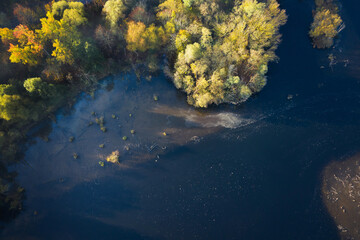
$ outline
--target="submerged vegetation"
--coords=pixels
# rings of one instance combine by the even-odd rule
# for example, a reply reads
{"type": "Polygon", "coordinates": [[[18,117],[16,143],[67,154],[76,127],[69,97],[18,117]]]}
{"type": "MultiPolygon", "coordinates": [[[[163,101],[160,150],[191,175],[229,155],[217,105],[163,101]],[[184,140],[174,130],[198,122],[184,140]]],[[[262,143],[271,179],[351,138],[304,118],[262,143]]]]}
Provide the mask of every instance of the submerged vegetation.
{"type": "MultiPolygon", "coordinates": [[[[32,125],[47,117],[51,117],[55,110],[67,103],[73,102],[77,93],[84,90],[90,92],[96,87],[96,80],[121,67],[130,66],[137,72],[145,66],[148,71],[159,70],[160,60],[165,54],[167,61],[165,68],[173,80],[176,87],[187,93],[189,104],[199,107],[229,102],[237,103],[245,100],[266,85],[267,62],[276,60],[275,51],[280,41],[279,27],[286,22],[285,10],[279,10],[279,4],[274,0],[263,1],[249,0],[220,1],[216,0],[195,0],[191,1],[173,0],[160,1],[116,0],[94,0],[86,4],[73,0],[64,0],[48,2],[40,0],[34,2],[31,8],[21,0],[13,0],[13,5],[2,12],[0,20],[0,46],[1,62],[3,71],[0,75],[0,141],[2,158],[11,161],[16,158],[18,144],[32,125]]],[[[104,119],[100,117],[95,119],[102,132],[108,131],[104,125],[104,119]]],[[[154,100],[158,101],[158,96],[154,94],[154,100]]]]}
{"type": "Polygon", "coordinates": [[[106,161],[107,159],[107,162],[115,163],[119,163],[119,160],[120,152],[117,150],[113,152],[108,156],[107,155],[106,161]]]}
{"type": "MultiPolygon", "coordinates": [[[[161,66],[177,88],[186,93],[188,103],[196,107],[205,108],[212,104],[231,103],[237,104],[246,100],[253,94],[258,92],[265,86],[269,62],[277,60],[275,52],[281,40],[280,27],[286,23],[287,18],[285,10],[281,10],[276,0],[150,0],[146,1],[134,0],[94,0],[84,3],[74,0],[62,0],[58,1],[34,0],[31,6],[24,0],[13,0],[0,4],[0,62],[2,71],[0,73],[0,161],[0,215],[20,209],[23,192],[14,182],[14,176],[6,172],[6,165],[19,159],[19,151],[28,131],[33,125],[46,118],[55,120],[54,113],[59,107],[72,104],[79,92],[84,91],[91,94],[96,87],[98,79],[120,69],[133,69],[138,76],[145,72],[156,72],[161,66]]],[[[324,39],[328,40],[336,35],[341,22],[337,14],[337,8],[330,8],[332,1],[318,1],[319,14],[315,19],[310,35],[317,41],[324,39]]],[[[92,112],[94,119],[88,123],[90,127],[94,120],[103,132],[107,131],[103,117],[92,112]]],[[[118,160],[118,152],[113,152],[108,161],[118,160]]],[[[159,101],[158,95],[153,95],[153,101],[159,101]]],[[[112,114],[112,119],[118,119],[118,115],[112,114]]],[[[76,138],[70,137],[68,142],[73,142],[76,138]]],[[[135,130],[130,130],[131,136],[135,134],[135,130]]],[[[122,139],[126,141],[128,137],[123,135],[122,139]]],[[[73,158],[78,159],[78,155],[74,153],[73,158]]],[[[160,135],[167,136],[165,131],[160,135]]],[[[103,149],[104,144],[98,146],[103,149]]]]}
{"type": "Polygon", "coordinates": [[[311,26],[311,30],[310,30],[309,34],[313,41],[313,46],[317,48],[329,48],[334,44],[334,39],[337,35],[344,27],[342,20],[338,12],[339,12],[338,7],[333,0],[315,0],[316,5],[316,9],[314,15],[314,20],[311,26]]]}

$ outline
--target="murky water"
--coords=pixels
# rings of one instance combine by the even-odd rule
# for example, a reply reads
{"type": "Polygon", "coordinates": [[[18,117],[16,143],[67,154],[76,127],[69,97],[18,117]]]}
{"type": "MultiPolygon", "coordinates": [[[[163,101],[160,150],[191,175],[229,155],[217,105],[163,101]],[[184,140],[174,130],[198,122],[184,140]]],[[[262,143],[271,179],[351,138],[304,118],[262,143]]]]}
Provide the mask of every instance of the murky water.
{"type": "Polygon", "coordinates": [[[45,137],[33,137],[26,151],[23,163],[13,167],[19,174],[17,180],[26,190],[25,210],[1,232],[0,239],[340,239],[338,226],[322,201],[322,172],[329,163],[360,150],[360,124],[359,44],[360,20],[355,3],[343,2],[341,11],[347,27],[342,33],[334,49],[323,51],[313,49],[307,34],[311,21],[312,1],[279,1],[289,14],[289,22],[283,29],[283,40],[278,52],[281,62],[270,65],[268,84],[261,93],[239,106],[224,105],[200,111],[188,106],[184,95],[176,91],[171,83],[162,75],[152,78],[152,82],[138,81],[133,74],[120,74],[101,83],[103,87],[95,93],[95,98],[81,96],[71,112],[58,113],[56,123],[44,123],[36,129],[50,133],[45,137]],[[120,153],[119,164],[108,163],[105,157],[117,149],[120,153]],[[104,116],[105,134],[95,121],[104,116]],[[336,57],[336,62],[330,63],[328,57],[329,53],[336,57]],[[101,167],[99,161],[105,162],[101,167]]]}
{"type": "Polygon", "coordinates": [[[360,203],[359,205],[360,197],[360,155],[357,154],[340,162],[336,161],[333,162],[326,167],[323,174],[323,186],[322,188],[323,198],[328,210],[333,217],[339,231],[342,239],[360,239],[360,203]]]}

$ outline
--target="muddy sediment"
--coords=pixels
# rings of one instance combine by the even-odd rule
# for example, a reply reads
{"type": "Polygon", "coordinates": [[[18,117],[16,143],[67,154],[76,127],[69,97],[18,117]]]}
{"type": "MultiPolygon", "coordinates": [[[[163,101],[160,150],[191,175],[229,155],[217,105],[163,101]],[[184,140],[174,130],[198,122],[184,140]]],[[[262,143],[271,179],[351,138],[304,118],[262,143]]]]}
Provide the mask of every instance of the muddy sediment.
{"type": "Polygon", "coordinates": [[[325,169],[323,173],[322,192],[323,196],[323,200],[330,214],[334,220],[339,231],[341,238],[345,240],[352,239],[356,240],[360,239],[360,153],[357,154],[349,158],[344,161],[338,162],[335,161],[330,163],[325,169]]]}

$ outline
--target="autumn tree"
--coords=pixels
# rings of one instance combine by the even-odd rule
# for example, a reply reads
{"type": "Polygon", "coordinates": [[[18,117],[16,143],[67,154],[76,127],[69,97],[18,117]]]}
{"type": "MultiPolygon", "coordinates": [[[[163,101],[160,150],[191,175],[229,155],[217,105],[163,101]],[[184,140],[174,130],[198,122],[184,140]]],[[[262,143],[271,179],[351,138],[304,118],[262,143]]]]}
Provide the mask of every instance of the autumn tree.
{"type": "Polygon", "coordinates": [[[25,7],[19,4],[16,4],[13,11],[14,16],[17,18],[20,24],[27,25],[29,26],[34,24],[38,22],[38,18],[36,13],[35,12],[35,11],[28,7],[25,7]]]}
{"type": "Polygon", "coordinates": [[[156,50],[160,48],[166,41],[166,37],[164,29],[161,27],[157,27],[153,24],[148,27],[142,22],[138,22],[130,21],[127,25],[128,29],[126,35],[127,49],[131,51],[135,51],[144,52],[148,50],[156,50]]]}
{"type": "Polygon", "coordinates": [[[175,86],[187,93],[189,104],[199,107],[206,107],[210,104],[219,104],[224,102],[235,103],[245,101],[254,93],[260,91],[266,83],[267,63],[276,59],[275,51],[280,41],[279,27],[285,23],[287,18],[284,10],[279,10],[279,4],[274,0],[269,0],[265,2],[259,2],[255,0],[235,0],[230,14],[224,7],[229,5],[219,5],[221,1],[199,0],[182,1],[178,0],[167,0],[159,5],[158,17],[165,26],[172,26],[173,32],[167,32],[172,40],[168,48],[169,56],[173,56],[175,51],[176,59],[173,66],[173,78],[175,86]]]}
{"type": "Polygon", "coordinates": [[[320,48],[327,48],[332,46],[333,44],[333,38],[338,34],[339,30],[339,28],[342,23],[341,17],[336,13],[332,13],[329,9],[323,9],[321,10],[317,10],[315,16],[314,15],[314,20],[311,26],[311,29],[309,33],[310,35],[313,39],[314,46],[320,48]]]}
{"type": "Polygon", "coordinates": [[[40,41],[38,35],[34,31],[30,30],[27,26],[20,24],[13,30],[6,28],[0,29],[0,35],[2,39],[3,43],[8,44],[9,46],[10,57],[10,61],[14,63],[19,63],[28,64],[32,66],[37,65],[39,62],[43,53],[43,46],[40,41]]]}

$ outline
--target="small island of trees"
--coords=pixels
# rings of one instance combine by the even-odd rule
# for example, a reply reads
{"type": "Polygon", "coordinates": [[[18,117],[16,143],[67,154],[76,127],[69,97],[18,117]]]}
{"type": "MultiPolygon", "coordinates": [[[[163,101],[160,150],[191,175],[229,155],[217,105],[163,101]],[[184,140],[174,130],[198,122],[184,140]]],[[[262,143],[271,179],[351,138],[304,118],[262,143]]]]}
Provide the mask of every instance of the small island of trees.
{"type": "MultiPolygon", "coordinates": [[[[237,104],[247,100],[251,95],[258,92],[265,86],[269,62],[278,60],[275,52],[281,40],[280,27],[286,23],[287,17],[285,10],[281,10],[276,0],[150,0],[146,1],[134,0],[93,0],[85,3],[74,0],[33,0],[29,6],[26,0],[11,0],[0,4],[0,61],[1,66],[0,81],[0,212],[14,214],[20,209],[23,190],[19,185],[9,183],[15,178],[6,171],[6,164],[16,161],[21,143],[27,132],[34,124],[47,117],[54,118],[53,114],[60,107],[72,103],[79,92],[84,91],[91,93],[96,88],[98,79],[121,70],[133,70],[137,73],[144,68],[143,73],[155,72],[162,68],[176,86],[186,94],[188,103],[196,107],[205,108],[213,104],[230,103],[237,104]]],[[[316,47],[331,46],[342,22],[330,0],[317,0],[318,7],[310,33],[316,47]]]]}
{"type": "Polygon", "coordinates": [[[338,34],[344,27],[342,20],[339,14],[338,15],[339,10],[337,5],[335,4],[333,0],[315,0],[316,8],[314,15],[314,20],[311,26],[311,30],[310,30],[309,34],[313,41],[313,46],[317,48],[329,48],[334,44],[334,39],[338,34]]]}

